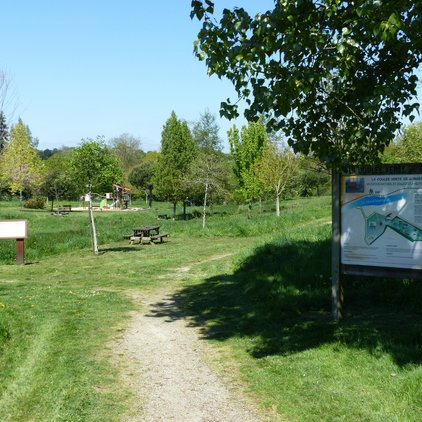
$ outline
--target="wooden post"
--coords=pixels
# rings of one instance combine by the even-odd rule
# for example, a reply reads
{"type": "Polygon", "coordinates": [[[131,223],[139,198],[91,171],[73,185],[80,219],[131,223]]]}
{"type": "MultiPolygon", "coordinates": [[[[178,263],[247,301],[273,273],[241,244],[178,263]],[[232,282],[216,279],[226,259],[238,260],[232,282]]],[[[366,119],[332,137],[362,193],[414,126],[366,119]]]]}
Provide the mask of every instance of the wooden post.
{"type": "Polygon", "coordinates": [[[16,264],[19,265],[24,265],[24,239],[16,239],[16,264]]]}
{"type": "Polygon", "coordinates": [[[340,192],[340,174],[334,170],[332,173],[332,240],[331,244],[332,248],[332,313],[333,319],[337,322],[342,319],[343,293],[342,278],[340,266],[341,244],[341,215],[340,192]]]}

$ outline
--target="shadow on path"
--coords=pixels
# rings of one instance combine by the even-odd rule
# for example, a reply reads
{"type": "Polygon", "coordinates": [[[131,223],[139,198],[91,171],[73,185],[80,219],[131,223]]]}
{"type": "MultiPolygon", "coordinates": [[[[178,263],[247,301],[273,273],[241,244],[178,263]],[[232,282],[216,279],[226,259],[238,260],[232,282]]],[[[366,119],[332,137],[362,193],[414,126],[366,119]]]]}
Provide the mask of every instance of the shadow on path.
{"type": "Polygon", "coordinates": [[[352,278],[346,279],[345,294],[347,304],[346,317],[340,325],[331,322],[330,307],[331,290],[330,279],[330,242],[324,241],[268,244],[255,250],[254,254],[245,259],[232,274],[222,274],[206,279],[201,283],[184,288],[165,300],[153,306],[150,316],[166,317],[168,321],[189,317],[190,323],[201,328],[202,337],[221,341],[233,337],[248,338],[248,352],[254,357],[259,358],[276,354],[287,355],[334,342],[353,348],[365,349],[374,354],[389,353],[400,366],[410,363],[422,363],[422,283],[410,280],[395,280],[352,278]]]}

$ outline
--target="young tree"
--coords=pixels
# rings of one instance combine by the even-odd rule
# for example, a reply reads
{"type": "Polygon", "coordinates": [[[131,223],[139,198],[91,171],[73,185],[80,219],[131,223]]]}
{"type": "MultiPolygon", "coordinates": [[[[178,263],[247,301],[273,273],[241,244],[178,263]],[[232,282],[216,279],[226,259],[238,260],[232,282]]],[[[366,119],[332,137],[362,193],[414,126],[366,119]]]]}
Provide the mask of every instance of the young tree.
{"type": "MultiPolygon", "coordinates": [[[[262,114],[268,115],[270,127],[284,131],[289,144],[295,152],[312,153],[335,169],[347,164],[360,164],[375,161],[400,127],[401,113],[412,118],[419,105],[413,99],[416,94],[417,77],[414,73],[422,61],[422,27],[420,19],[422,12],[422,2],[403,0],[370,1],[332,0],[274,1],[274,8],[252,18],[244,8],[224,9],[219,23],[213,18],[214,2],[210,0],[192,0],[192,16],[203,22],[195,47],[197,58],[206,61],[209,74],[228,78],[233,84],[239,96],[246,103],[245,117],[252,121],[262,114]]],[[[222,103],[221,114],[230,118],[238,115],[237,104],[222,103]]]]}
{"type": "Polygon", "coordinates": [[[163,127],[161,142],[161,153],[158,159],[155,175],[153,179],[153,183],[158,194],[167,199],[173,203],[173,215],[176,216],[176,208],[177,202],[184,201],[187,195],[188,189],[185,178],[191,163],[195,157],[196,153],[196,147],[187,123],[178,119],[174,111],[163,127]]]}
{"type": "Polygon", "coordinates": [[[252,201],[261,197],[261,189],[260,182],[255,171],[255,167],[261,158],[268,142],[268,135],[260,119],[256,122],[251,122],[246,126],[242,126],[240,134],[236,126],[228,131],[228,138],[230,146],[230,153],[234,161],[234,172],[239,181],[240,186],[239,191],[242,195],[245,201],[250,204],[252,201]]]}
{"type": "Polygon", "coordinates": [[[94,140],[89,138],[82,140],[80,146],[74,149],[71,154],[70,161],[70,168],[72,172],[72,176],[81,193],[85,193],[89,191],[102,193],[109,191],[114,183],[121,183],[123,176],[122,170],[118,159],[114,153],[106,145],[103,137],[98,137],[94,140]]]}
{"type": "Polygon", "coordinates": [[[198,147],[210,150],[221,151],[222,149],[222,142],[219,135],[219,127],[216,121],[216,117],[208,110],[200,115],[200,119],[194,123],[193,127],[192,132],[193,137],[198,147]]]}
{"type": "Polygon", "coordinates": [[[31,140],[21,119],[19,119],[18,123],[11,128],[10,137],[10,141],[5,147],[0,159],[0,175],[3,182],[13,194],[19,192],[20,202],[22,205],[23,193],[23,189],[34,189],[40,186],[42,181],[43,165],[38,155],[36,149],[31,145],[31,140]]]}
{"type": "Polygon", "coordinates": [[[217,151],[205,149],[201,149],[197,157],[192,163],[187,182],[194,186],[197,186],[202,193],[203,197],[202,228],[205,228],[206,224],[206,207],[212,200],[212,196],[216,194],[227,194],[229,183],[229,168],[223,155],[217,151]]]}
{"type": "Polygon", "coordinates": [[[274,194],[276,198],[276,217],[280,216],[280,196],[292,191],[298,176],[298,166],[297,159],[289,148],[281,148],[275,143],[269,143],[265,149],[260,160],[255,167],[255,172],[264,189],[265,190],[274,194]]]}
{"type": "MultiPolygon", "coordinates": [[[[103,137],[97,137],[97,140],[88,139],[82,140],[81,145],[72,151],[70,166],[73,173],[74,179],[81,192],[89,194],[91,199],[92,192],[105,192],[111,189],[113,183],[121,183],[123,174],[118,160],[114,153],[106,146],[103,137]]],[[[94,254],[98,255],[98,246],[96,230],[92,209],[92,204],[90,199],[89,205],[89,217],[94,254]]]]}

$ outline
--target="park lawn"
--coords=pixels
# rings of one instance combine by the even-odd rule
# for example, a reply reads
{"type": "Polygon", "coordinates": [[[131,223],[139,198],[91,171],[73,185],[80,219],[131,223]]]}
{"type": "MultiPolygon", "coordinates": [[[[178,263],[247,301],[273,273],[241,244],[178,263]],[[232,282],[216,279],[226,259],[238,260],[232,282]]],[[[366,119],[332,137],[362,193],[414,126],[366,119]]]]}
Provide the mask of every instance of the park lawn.
{"type": "Polygon", "coordinates": [[[4,264],[0,266],[0,413],[5,421],[38,420],[118,421],[131,405],[131,394],[119,384],[119,368],[113,362],[110,341],[122,335],[130,311],[136,307],[129,296],[167,285],[181,288],[175,299],[189,317],[202,327],[203,335],[215,345],[217,352],[210,363],[223,373],[242,380],[248,392],[266,411],[288,420],[384,420],[417,421],[422,410],[421,386],[422,382],[422,284],[410,280],[348,279],[345,287],[346,317],[340,325],[332,323],[330,317],[330,205],[328,197],[284,202],[282,219],[276,219],[271,212],[257,212],[251,220],[233,210],[217,209],[206,230],[201,230],[199,220],[160,222],[171,235],[168,243],[155,246],[131,246],[120,240],[121,234],[136,225],[156,222],[157,209],[139,214],[100,214],[97,218],[101,240],[98,258],[90,252],[86,238],[86,216],[74,213],[61,219],[45,213],[6,210],[10,214],[27,216],[33,231],[34,243],[27,247],[28,265],[21,267],[4,264]],[[47,249],[48,241],[41,236],[46,230],[57,248],[47,249]],[[192,271],[173,278],[178,268],[192,266],[192,271]],[[65,243],[74,236],[74,246],[65,243]]]}

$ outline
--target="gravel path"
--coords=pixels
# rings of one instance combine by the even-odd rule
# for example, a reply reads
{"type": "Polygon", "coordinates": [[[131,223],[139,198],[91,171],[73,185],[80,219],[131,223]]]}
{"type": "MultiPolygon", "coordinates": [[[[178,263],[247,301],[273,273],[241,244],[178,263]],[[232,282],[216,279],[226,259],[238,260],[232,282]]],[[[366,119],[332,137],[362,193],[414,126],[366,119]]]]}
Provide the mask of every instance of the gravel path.
{"type": "MultiPolygon", "coordinates": [[[[117,351],[126,364],[125,382],[129,382],[138,399],[139,407],[135,414],[125,420],[132,422],[138,421],[153,422],[164,421],[203,422],[253,422],[259,420],[246,401],[240,397],[238,387],[225,384],[204,362],[203,358],[211,346],[200,340],[196,329],[190,326],[174,302],[172,292],[161,291],[148,295],[148,298],[135,298],[136,302],[141,302],[141,312],[134,314],[132,322],[118,346],[117,351]]],[[[187,272],[185,267],[182,271],[187,272]]]]}

